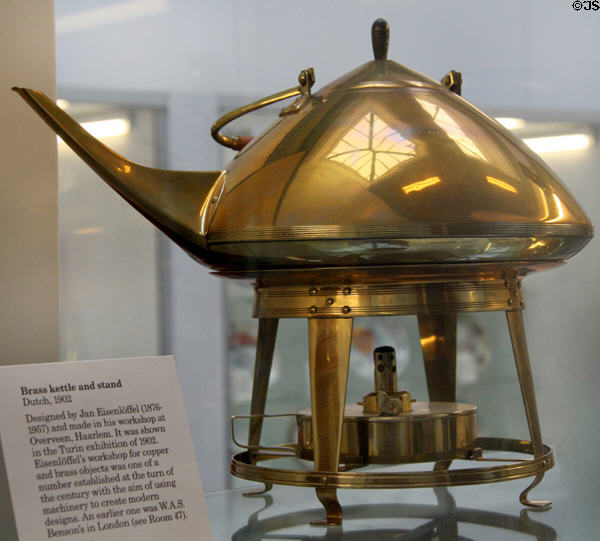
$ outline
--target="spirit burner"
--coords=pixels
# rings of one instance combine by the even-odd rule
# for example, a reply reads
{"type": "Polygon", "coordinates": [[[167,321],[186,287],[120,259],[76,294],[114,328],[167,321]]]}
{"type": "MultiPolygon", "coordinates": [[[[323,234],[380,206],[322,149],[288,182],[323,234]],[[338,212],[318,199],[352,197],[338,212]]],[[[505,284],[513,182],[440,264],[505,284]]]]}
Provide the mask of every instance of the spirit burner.
{"type": "Polygon", "coordinates": [[[544,508],[551,502],[530,500],[529,493],[553,465],[552,451],[542,441],[522,316],[524,305],[521,282],[530,273],[555,267],[582,249],[593,235],[593,226],[577,203],[538,156],[507,130],[461,98],[461,74],[451,70],[440,83],[387,59],[389,25],[379,18],[372,26],[373,59],[312,94],[315,77],[312,67],[301,72],[298,85],[224,115],[212,126],[212,134],[219,143],[240,151],[225,171],[187,172],[150,169],[128,161],[98,142],[41,92],[19,88],[15,89],[67,144],[133,206],[198,261],[211,267],[220,276],[254,282],[256,290],[254,316],[260,319],[247,448],[232,458],[231,472],[238,477],[264,483],[266,491],[275,483],[314,487],[326,511],[325,524],[341,524],[343,514],[335,493],[338,488],[407,488],[477,484],[532,477],[532,482],[520,495],[521,504],[544,508]],[[475,405],[456,403],[456,324],[458,312],[505,311],[532,441],[477,436],[475,405]],[[353,321],[358,316],[417,315],[430,402],[413,402],[407,390],[397,391],[394,351],[383,346],[374,350],[375,389],[358,405],[345,405],[345,399],[353,321]],[[308,326],[311,409],[297,413],[298,442],[268,448],[259,444],[278,322],[282,318],[307,318],[308,326]],[[292,96],[297,99],[281,111],[279,120],[257,138],[222,135],[221,128],[243,114],[292,96]],[[434,462],[433,469],[390,471],[389,465],[434,462]],[[278,460],[291,456],[303,459],[306,469],[278,468],[278,460]],[[472,462],[471,467],[451,467],[455,458],[472,462]],[[504,461],[488,451],[512,453],[504,461]]]}

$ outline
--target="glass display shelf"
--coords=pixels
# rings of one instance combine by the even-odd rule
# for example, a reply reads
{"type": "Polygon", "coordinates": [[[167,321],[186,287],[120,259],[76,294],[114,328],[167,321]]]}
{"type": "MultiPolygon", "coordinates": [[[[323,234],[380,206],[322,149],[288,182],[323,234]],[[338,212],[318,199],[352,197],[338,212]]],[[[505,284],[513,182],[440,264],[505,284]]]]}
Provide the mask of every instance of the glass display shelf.
{"type": "MultiPolygon", "coordinates": [[[[534,495],[554,500],[552,508],[542,512],[525,509],[518,502],[518,494],[528,483],[528,479],[502,483],[467,487],[403,490],[339,490],[339,498],[344,510],[344,527],[328,527],[312,526],[311,522],[322,519],[323,511],[310,488],[275,486],[270,493],[257,496],[244,497],[248,487],[208,493],[206,499],[214,541],[304,540],[317,541],[431,540],[442,541],[474,540],[483,541],[581,539],[592,539],[596,537],[590,529],[593,520],[583,524],[572,511],[578,506],[577,499],[568,494],[559,471],[551,470],[534,495]]],[[[13,521],[0,521],[0,538],[4,541],[18,541],[13,521]]]]}

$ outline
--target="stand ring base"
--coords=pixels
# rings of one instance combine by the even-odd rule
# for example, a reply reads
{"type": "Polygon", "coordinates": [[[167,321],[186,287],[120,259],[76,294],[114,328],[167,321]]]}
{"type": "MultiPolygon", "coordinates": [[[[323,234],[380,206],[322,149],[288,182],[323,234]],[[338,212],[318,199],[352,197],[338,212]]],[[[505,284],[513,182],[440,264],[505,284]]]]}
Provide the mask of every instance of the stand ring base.
{"type": "MultiPolygon", "coordinates": [[[[473,485],[519,479],[540,475],[554,466],[554,459],[552,451],[547,445],[542,445],[542,456],[521,460],[509,459],[509,463],[496,466],[460,469],[400,472],[380,472],[376,471],[362,472],[321,472],[272,468],[258,464],[267,460],[289,457],[289,455],[267,454],[253,455],[256,465],[251,462],[249,452],[242,452],[233,456],[230,471],[234,476],[257,482],[320,488],[352,488],[357,489],[378,488],[382,489],[403,488],[423,488],[441,486],[473,485]]],[[[532,445],[530,441],[503,438],[481,437],[473,441],[473,447],[488,451],[502,451],[533,455],[532,445]]],[[[508,459],[493,457],[485,460],[502,462],[508,459]]],[[[470,459],[477,462],[482,459],[470,459]]]]}

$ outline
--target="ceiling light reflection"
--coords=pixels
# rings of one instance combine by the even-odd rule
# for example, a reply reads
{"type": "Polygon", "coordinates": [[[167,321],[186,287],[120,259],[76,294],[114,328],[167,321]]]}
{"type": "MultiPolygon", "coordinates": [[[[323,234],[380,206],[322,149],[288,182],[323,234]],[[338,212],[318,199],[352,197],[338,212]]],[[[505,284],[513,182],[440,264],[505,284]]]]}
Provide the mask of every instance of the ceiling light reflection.
{"type": "Polygon", "coordinates": [[[527,248],[530,250],[534,250],[538,248],[542,248],[546,246],[546,243],[543,241],[536,241],[527,248]]]}
{"type": "Polygon", "coordinates": [[[327,156],[328,159],[338,162],[353,169],[366,181],[372,182],[406,160],[414,157],[414,143],[408,140],[397,131],[392,128],[375,113],[369,112],[356,123],[344,136],[327,156]]]}
{"type": "Polygon", "coordinates": [[[432,186],[441,182],[441,178],[437,177],[432,177],[410,184],[403,187],[402,189],[404,192],[406,194],[417,191],[421,191],[421,190],[432,186]]]}
{"type": "Polygon", "coordinates": [[[435,342],[437,338],[437,335],[429,335],[431,336],[421,338],[420,341],[421,346],[427,346],[435,342]]]}
{"type": "Polygon", "coordinates": [[[524,128],[526,123],[524,119],[512,117],[496,117],[495,120],[508,129],[511,130],[521,129],[524,128]]]}
{"type": "Polygon", "coordinates": [[[557,213],[557,217],[550,220],[546,220],[546,223],[550,223],[559,221],[563,219],[565,214],[565,212],[561,201],[558,196],[554,193],[552,194],[556,207],[557,213]]]}
{"type": "Polygon", "coordinates": [[[517,189],[512,185],[506,182],[490,176],[486,176],[486,178],[487,182],[496,186],[504,190],[508,191],[512,193],[517,193],[517,189]]]}
{"type": "Polygon", "coordinates": [[[593,141],[591,136],[579,133],[577,134],[571,134],[555,136],[528,138],[522,140],[535,152],[539,154],[544,153],[579,150],[587,148],[591,146],[593,141]]]}
{"type": "Polygon", "coordinates": [[[415,99],[431,117],[432,121],[445,132],[445,133],[461,150],[467,156],[471,155],[483,161],[487,161],[485,157],[473,140],[470,136],[466,134],[459,124],[445,109],[441,108],[439,104],[420,98],[415,99]]]}

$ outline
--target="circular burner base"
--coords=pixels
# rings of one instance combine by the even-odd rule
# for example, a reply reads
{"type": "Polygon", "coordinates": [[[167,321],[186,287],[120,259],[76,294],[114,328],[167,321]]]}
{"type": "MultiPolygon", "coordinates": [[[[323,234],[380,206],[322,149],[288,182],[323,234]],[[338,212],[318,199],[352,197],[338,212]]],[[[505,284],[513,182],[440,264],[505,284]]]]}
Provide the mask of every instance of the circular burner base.
{"type": "MultiPolygon", "coordinates": [[[[346,405],[341,438],[340,462],[353,468],[373,464],[401,464],[415,462],[430,462],[460,458],[469,458],[477,432],[476,415],[477,409],[474,405],[450,402],[415,402],[411,403],[411,411],[387,415],[381,415],[365,413],[362,406],[357,404],[346,405]]],[[[298,457],[304,459],[313,461],[313,444],[312,413],[310,408],[297,413],[298,433],[298,457]]]]}

